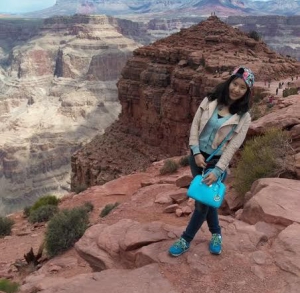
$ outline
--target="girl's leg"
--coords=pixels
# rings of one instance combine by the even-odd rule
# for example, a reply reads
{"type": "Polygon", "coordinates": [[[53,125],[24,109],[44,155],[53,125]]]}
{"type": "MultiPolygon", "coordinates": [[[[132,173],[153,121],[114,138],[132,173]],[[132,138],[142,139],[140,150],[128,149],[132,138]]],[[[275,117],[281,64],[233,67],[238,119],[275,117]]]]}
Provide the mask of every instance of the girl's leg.
{"type": "MultiPolygon", "coordinates": [[[[183,233],[180,239],[173,244],[169,249],[169,253],[174,256],[178,256],[187,251],[190,247],[190,243],[194,237],[201,227],[204,221],[207,220],[209,223],[210,231],[216,233],[220,230],[217,211],[216,209],[213,209],[199,202],[195,201],[195,208],[192,216],[188,224],[186,229],[183,233]]],[[[194,155],[190,155],[189,162],[191,170],[193,177],[199,174],[201,174],[203,169],[197,166],[194,159],[194,155]]]]}
{"type": "Polygon", "coordinates": [[[209,206],[207,214],[206,219],[209,229],[212,234],[221,234],[221,228],[219,224],[218,213],[217,209],[209,206]]]}
{"type": "MultiPolygon", "coordinates": [[[[199,202],[195,201],[195,207],[194,211],[185,231],[183,232],[182,236],[187,242],[191,242],[195,235],[201,227],[203,223],[206,219],[208,211],[208,206],[204,205],[199,202]]],[[[203,169],[197,166],[193,155],[189,155],[189,163],[192,175],[194,177],[199,174],[201,174],[203,169]]]]}
{"type": "MultiPolygon", "coordinates": [[[[221,236],[221,228],[219,224],[218,213],[217,209],[212,207],[209,207],[208,213],[206,218],[209,229],[212,234],[220,234],[221,236]]],[[[222,181],[224,182],[227,176],[227,171],[224,171],[224,176],[222,181]]]]}
{"type": "Polygon", "coordinates": [[[192,216],[186,229],[183,233],[181,237],[185,239],[187,242],[191,242],[196,234],[199,230],[201,227],[203,223],[207,218],[208,212],[210,208],[208,206],[196,201],[195,204],[195,208],[192,216]]]}

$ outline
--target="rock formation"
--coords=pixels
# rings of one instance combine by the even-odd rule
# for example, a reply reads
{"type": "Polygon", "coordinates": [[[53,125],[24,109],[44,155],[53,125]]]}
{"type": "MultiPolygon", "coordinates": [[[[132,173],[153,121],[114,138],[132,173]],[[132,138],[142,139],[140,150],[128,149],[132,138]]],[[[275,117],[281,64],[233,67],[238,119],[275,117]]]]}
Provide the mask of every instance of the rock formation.
{"type": "Polygon", "coordinates": [[[120,112],[120,104],[118,100],[116,83],[127,60],[132,55],[132,51],[140,45],[133,40],[125,37],[119,32],[123,30],[114,19],[103,16],[84,16],[79,15],[72,17],[58,17],[51,19],[46,19],[38,31],[34,31],[35,37],[20,45],[13,47],[10,52],[3,44],[3,52],[2,67],[0,73],[0,103],[1,131],[0,181],[1,186],[0,199],[0,214],[10,212],[30,204],[39,196],[49,193],[60,194],[65,193],[69,189],[70,175],[70,158],[72,153],[98,133],[102,133],[118,116],[120,112]]]}
{"type": "Polygon", "coordinates": [[[299,38],[300,20],[300,16],[298,15],[286,17],[287,16],[272,15],[267,16],[246,16],[242,17],[238,16],[231,16],[225,21],[229,24],[235,27],[237,27],[241,30],[247,32],[253,31],[257,31],[266,43],[275,51],[284,55],[289,55],[299,60],[300,60],[299,38]]]}
{"type": "Polygon", "coordinates": [[[207,20],[148,46],[136,49],[133,56],[122,70],[122,77],[118,83],[119,98],[122,106],[122,111],[118,121],[102,136],[98,136],[72,157],[72,187],[82,184],[92,185],[101,184],[118,176],[122,173],[129,173],[135,170],[143,168],[145,164],[165,156],[183,154],[187,152],[187,146],[189,129],[192,118],[199,104],[208,91],[212,90],[217,83],[228,77],[235,66],[243,64],[253,69],[257,80],[264,80],[270,78],[274,80],[300,72],[299,62],[282,56],[271,50],[261,41],[256,41],[244,33],[229,26],[214,16],[207,20]]]}

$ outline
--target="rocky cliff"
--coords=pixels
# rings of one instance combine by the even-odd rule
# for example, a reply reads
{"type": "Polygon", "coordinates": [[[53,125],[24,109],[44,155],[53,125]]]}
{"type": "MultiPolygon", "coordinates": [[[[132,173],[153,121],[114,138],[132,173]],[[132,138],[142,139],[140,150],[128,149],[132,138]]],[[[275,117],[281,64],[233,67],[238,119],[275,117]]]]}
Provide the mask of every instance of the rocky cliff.
{"type": "Polygon", "coordinates": [[[283,16],[273,15],[271,16],[248,16],[244,17],[234,16],[228,17],[226,22],[231,25],[238,28],[243,31],[248,32],[253,31],[257,31],[266,43],[273,49],[279,53],[285,55],[289,55],[300,60],[300,41],[299,37],[300,27],[300,15],[287,17],[283,16]]]}
{"type": "MultiPolygon", "coordinates": [[[[118,100],[116,83],[128,58],[132,56],[132,51],[141,45],[121,33],[123,29],[115,19],[104,16],[82,16],[78,15],[73,17],[57,17],[45,20],[38,30],[33,32],[35,36],[17,46],[7,47],[1,44],[3,52],[2,67],[0,71],[0,119],[1,123],[0,166],[0,215],[27,206],[38,197],[49,193],[60,194],[64,193],[69,189],[70,177],[70,155],[98,133],[103,133],[105,128],[115,121],[120,112],[120,104],[118,100]]],[[[17,41],[12,35],[12,40],[17,41]]]]}
{"type": "Polygon", "coordinates": [[[139,48],[134,51],[134,57],[128,61],[122,71],[122,76],[118,83],[118,93],[122,107],[122,111],[118,121],[102,136],[98,136],[72,157],[72,187],[82,184],[92,185],[101,184],[118,176],[142,168],[153,160],[172,155],[179,155],[187,152],[187,145],[189,129],[192,118],[200,102],[213,87],[224,78],[228,76],[235,66],[243,64],[253,69],[257,80],[269,78],[274,80],[300,72],[299,63],[289,58],[284,57],[269,49],[265,43],[250,38],[244,33],[226,24],[219,19],[213,16],[202,22],[169,37],[158,41],[151,45],[139,48]]]}

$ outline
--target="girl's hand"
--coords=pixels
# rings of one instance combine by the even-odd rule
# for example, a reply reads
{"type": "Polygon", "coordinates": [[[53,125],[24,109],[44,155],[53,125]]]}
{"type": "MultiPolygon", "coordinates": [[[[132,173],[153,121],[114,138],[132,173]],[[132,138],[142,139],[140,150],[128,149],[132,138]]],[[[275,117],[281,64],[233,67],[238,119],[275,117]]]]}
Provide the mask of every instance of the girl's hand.
{"type": "Polygon", "coordinates": [[[204,156],[201,154],[196,154],[194,158],[197,166],[203,168],[205,168],[207,164],[206,164],[204,156]]]}
{"type": "Polygon", "coordinates": [[[217,181],[217,178],[214,173],[211,172],[207,174],[203,180],[203,182],[209,186],[210,185],[214,182],[217,181]]]}

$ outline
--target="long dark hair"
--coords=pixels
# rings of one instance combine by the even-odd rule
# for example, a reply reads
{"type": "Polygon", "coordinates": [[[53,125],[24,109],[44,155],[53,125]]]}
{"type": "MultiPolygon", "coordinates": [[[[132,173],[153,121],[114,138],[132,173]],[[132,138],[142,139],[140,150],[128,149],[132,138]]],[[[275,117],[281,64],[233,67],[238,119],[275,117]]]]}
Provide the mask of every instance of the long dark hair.
{"type": "Polygon", "coordinates": [[[242,115],[247,112],[250,108],[250,101],[251,91],[249,87],[247,87],[247,91],[242,98],[241,98],[237,100],[232,103],[229,94],[229,86],[231,82],[237,78],[239,78],[235,75],[232,75],[229,79],[222,83],[221,84],[217,85],[213,92],[209,93],[208,94],[208,100],[210,101],[217,100],[218,104],[218,105],[222,105],[229,106],[229,111],[231,114],[235,114],[242,115]]]}

